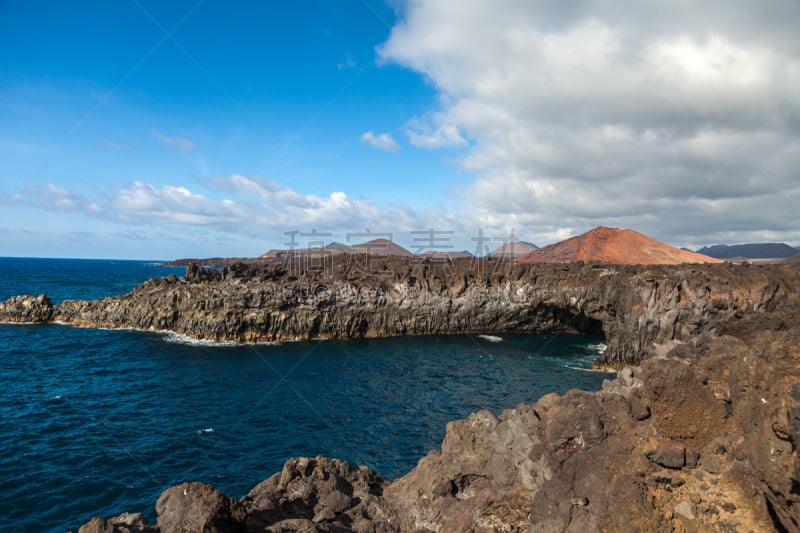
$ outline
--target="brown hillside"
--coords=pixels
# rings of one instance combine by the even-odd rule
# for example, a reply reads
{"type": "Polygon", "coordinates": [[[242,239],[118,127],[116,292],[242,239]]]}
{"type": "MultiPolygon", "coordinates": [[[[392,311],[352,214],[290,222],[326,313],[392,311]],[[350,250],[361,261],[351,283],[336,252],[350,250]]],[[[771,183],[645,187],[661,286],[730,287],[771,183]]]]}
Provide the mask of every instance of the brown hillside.
{"type": "Polygon", "coordinates": [[[584,234],[533,251],[517,259],[518,262],[530,263],[543,262],[555,263],[580,261],[616,264],[670,264],[693,263],[721,263],[721,260],[670,246],[632,230],[602,227],[598,227],[584,234]]]}
{"type": "Polygon", "coordinates": [[[522,256],[539,248],[534,244],[523,241],[514,241],[507,243],[491,252],[488,256],[492,257],[505,258],[522,256]]]}
{"type": "Polygon", "coordinates": [[[389,256],[412,257],[414,254],[390,240],[382,238],[378,238],[364,243],[351,246],[352,250],[357,253],[368,254],[374,256],[389,256]]]}

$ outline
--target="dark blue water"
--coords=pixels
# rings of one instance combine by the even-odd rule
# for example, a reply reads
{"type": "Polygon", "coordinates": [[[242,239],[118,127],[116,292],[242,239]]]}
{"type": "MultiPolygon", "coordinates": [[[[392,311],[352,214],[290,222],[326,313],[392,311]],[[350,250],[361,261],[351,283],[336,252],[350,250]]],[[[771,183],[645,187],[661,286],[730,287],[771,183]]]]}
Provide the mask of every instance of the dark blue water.
{"type": "MultiPolygon", "coordinates": [[[[54,325],[26,326],[0,324],[0,531],[61,531],[76,527],[96,515],[110,517],[125,511],[139,511],[154,519],[153,504],[162,490],[181,481],[205,481],[238,498],[275,471],[290,457],[324,455],[370,466],[391,479],[409,471],[428,450],[440,447],[446,422],[484,408],[496,411],[575,387],[596,391],[606,375],[585,370],[601,348],[600,338],[580,336],[500,335],[500,341],[476,336],[443,336],[347,341],[298,342],[278,345],[230,346],[185,343],[175,336],[156,333],[80,329],[54,325]]],[[[79,297],[98,298],[125,291],[151,276],[183,271],[141,262],[0,259],[0,300],[17,293],[49,293],[55,301],[79,297]]]]}

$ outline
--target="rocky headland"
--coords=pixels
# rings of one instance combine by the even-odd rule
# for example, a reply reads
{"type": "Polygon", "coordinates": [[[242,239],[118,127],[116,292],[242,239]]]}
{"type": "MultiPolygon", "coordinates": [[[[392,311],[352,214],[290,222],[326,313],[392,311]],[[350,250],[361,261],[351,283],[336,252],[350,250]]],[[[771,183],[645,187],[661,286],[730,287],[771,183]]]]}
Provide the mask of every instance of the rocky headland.
{"type": "Polygon", "coordinates": [[[232,265],[215,271],[190,264],[183,279],[174,276],[150,280],[129,293],[96,301],[65,301],[55,306],[46,296],[18,296],[0,304],[0,322],[55,322],[84,327],[131,328],[168,331],[211,341],[265,342],[300,339],[381,337],[401,335],[517,332],[546,333],[572,331],[605,335],[607,350],[597,364],[618,368],[666,350],[674,343],[684,341],[745,313],[769,311],[800,302],[800,278],[797,267],[789,265],[756,266],[725,264],[658,266],[583,264],[528,264],[499,260],[372,257],[366,265],[350,256],[338,256],[319,266],[305,261],[278,264],[232,265]]]}
{"type": "Polygon", "coordinates": [[[324,458],[299,458],[237,500],[201,483],[185,483],[166,490],[156,502],[157,524],[149,525],[136,513],[90,521],[81,531],[478,531],[800,531],[800,269],[791,265],[756,266],[727,264],[656,266],[581,264],[524,264],[486,260],[417,260],[381,258],[364,265],[345,257],[318,268],[305,262],[277,265],[234,265],[218,271],[189,266],[184,280],[174,277],[149,281],[128,294],[92,302],[66,301],[55,306],[47,297],[18,296],[0,304],[0,320],[8,322],[61,322],[72,325],[163,329],[210,340],[267,341],[300,338],[348,338],[407,334],[576,331],[604,334],[609,348],[597,364],[622,369],[596,393],[573,391],[495,414],[484,411],[448,424],[441,450],[431,451],[409,474],[390,482],[371,470],[324,458]]]}

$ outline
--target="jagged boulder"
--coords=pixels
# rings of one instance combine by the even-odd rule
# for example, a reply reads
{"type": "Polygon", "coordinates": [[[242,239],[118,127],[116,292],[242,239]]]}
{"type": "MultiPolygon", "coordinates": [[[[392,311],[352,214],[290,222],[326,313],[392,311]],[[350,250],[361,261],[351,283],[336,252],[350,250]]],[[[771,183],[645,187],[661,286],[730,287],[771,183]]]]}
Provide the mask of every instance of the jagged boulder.
{"type": "Polygon", "coordinates": [[[149,524],[140,513],[123,513],[116,517],[107,520],[97,517],[80,527],[79,533],[159,533],[159,529],[149,524]]]}
{"type": "Polygon", "coordinates": [[[241,501],[248,513],[247,526],[253,531],[296,531],[300,530],[319,531],[364,531],[383,532],[398,531],[396,524],[392,524],[390,512],[381,497],[388,482],[375,471],[365,467],[354,467],[340,460],[317,457],[292,459],[286,462],[282,470],[252,489],[241,501]]]}
{"type": "Polygon", "coordinates": [[[194,482],[181,484],[166,489],[155,504],[158,517],[157,523],[160,533],[233,533],[246,531],[247,513],[243,505],[208,484],[194,482]]]}

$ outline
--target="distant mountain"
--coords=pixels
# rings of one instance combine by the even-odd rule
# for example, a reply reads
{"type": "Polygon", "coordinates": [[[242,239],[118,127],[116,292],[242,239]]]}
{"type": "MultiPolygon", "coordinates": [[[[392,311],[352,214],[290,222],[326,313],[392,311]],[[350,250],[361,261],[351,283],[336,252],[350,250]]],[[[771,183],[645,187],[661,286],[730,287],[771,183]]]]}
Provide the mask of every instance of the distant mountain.
{"type": "Polygon", "coordinates": [[[630,229],[599,227],[579,236],[570,238],[555,244],[543,247],[517,258],[517,262],[530,263],[543,262],[556,263],[582,261],[616,264],[670,264],[693,263],[721,263],[721,260],[675,248],[630,229]]]}
{"type": "Polygon", "coordinates": [[[273,249],[261,255],[260,259],[283,259],[293,256],[333,256],[343,254],[364,254],[368,253],[374,256],[414,256],[411,252],[401,247],[395,243],[387,239],[376,239],[367,242],[350,246],[336,242],[330,243],[322,248],[314,247],[310,248],[298,247],[290,250],[282,249],[273,249]]]}
{"type": "Polygon", "coordinates": [[[464,258],[470,258],[474,257],[473,254],[466,250],[460,251],[448,251],[430,250],[419,255],[426,257],[435,257],[437,258],[442,257],[451,259],[464,258]]]}
{"type": "Polygon", "coordinates": [[[782,261],[783,263],[794,264],[800,264],[800,253],[798,253],[782,261]]]}
{"type": "Polygon", "coordinates": [[[352,245],[350,248],[356,253],[363,253],[375,256],[390,256],[411,257],[415,255],[406,249],[387,239],[379,238],[360,244],[352,245]]]}
{"type": "Polygon", "coordinates": [[[505,244],[489,253],[489,257],[498,258],[516,258],[531,252],[532,251],[539,249],[539,247],[532,243],[523,241],[513,241],[505,244]]]}
{"type": "Polygon", "coordinates": [[[751,243],[749,244],[726,245],[720,244],[702,248],[696,252],[720,259],[781,259],[790,257],[798,253],[798,250],[783,243],[751,243]]]}

